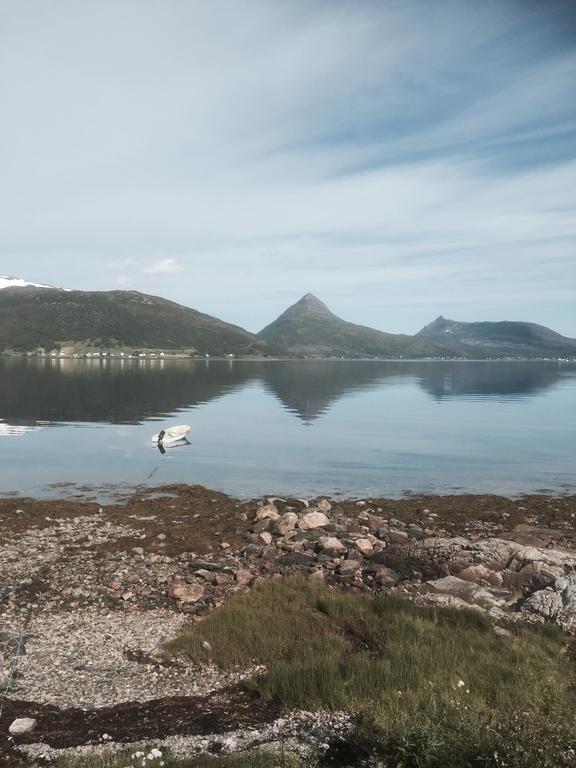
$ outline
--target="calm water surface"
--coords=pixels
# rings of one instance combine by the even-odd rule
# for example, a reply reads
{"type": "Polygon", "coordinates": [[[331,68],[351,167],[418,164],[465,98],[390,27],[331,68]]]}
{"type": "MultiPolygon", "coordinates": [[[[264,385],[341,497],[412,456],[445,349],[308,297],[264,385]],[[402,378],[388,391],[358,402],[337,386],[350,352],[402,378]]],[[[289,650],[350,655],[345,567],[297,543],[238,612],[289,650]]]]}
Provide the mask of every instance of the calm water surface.
{"type": "Polygon", "coordinates": [[[199,483],[237,495],[288,494],[400,495],[407,490],[437,492],[494,492],[512,495],[539,490],[563,492],[576,490],[576,364],[556,362],[309,361],[283,362],[17,360],[0,358],[0,494],[48,496],[72,492],[65,482],[97,490],[86,493],[104,500],[107,487],[118,484],[126,488],[176,482],[199,483]],[[188,422],[193,428],[189,444],[160,454],[150,439],[160,426],[188,422]]]}

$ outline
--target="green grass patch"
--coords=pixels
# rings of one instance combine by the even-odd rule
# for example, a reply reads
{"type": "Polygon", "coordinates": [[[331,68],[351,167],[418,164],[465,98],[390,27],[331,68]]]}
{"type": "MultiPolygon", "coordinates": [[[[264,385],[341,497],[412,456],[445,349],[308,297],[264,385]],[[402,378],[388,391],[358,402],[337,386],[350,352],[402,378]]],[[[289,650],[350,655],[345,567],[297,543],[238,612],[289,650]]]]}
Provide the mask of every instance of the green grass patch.
{"type": "Polygon", "coordinates": [[[400,598],[347,593],[302,580],[271,580],[249,593],[238,594],[201,624],[183,633],[167,646],[166,654],[227,667],[266,664],[267,672],[253,677],[252,684],[264,698],[278,700],[287,708],[351,709],[363,714],[357,738],[393,766],[408,768],[482,767],[503,766],[522,768],[530,764],[553,768],[574,763],[570,749],[576,748],[576,670],[567,653],[568,637],[554,627],[511,626],[509,637],[497,634],[491,621],[479,611],[419,608],[400,598]]]}
{"type": "MultiPolygon", "coordinates": [[[[162,768],[305,768],[307,767],[289,753],[274,753],[256,750],[252,752],[235,755],[227,755],[215,756],[205,755],[187,759],[179,759],[166,754],[160,759],[146,760],[144,765],[150,768],[160,768],[160,762],[164,763],[162,768]]],[[[71,756],[62,758],[51,764],[54,768],[142,768],[142,758],[131,758],[132,752],[120,752],[122,753],[86,756],[71,756]]],[[[36,763],[26,768],[41,768],[36,763]]]]}

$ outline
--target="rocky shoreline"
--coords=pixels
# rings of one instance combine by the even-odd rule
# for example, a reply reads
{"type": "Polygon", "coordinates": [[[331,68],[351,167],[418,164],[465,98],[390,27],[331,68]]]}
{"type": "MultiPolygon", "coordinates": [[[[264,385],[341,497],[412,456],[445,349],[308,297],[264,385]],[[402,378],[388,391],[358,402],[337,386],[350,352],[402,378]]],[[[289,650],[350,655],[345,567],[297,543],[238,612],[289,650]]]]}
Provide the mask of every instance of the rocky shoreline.
{"type": "Polygon", "coordinates": [[[0,721],[0,761],[12,766],[20,754],[54,756],[64,749],[108,749],[147,740],[168,745],[177,754],[192,754],[217,748],[227,751],[289,739],[302,751],[328,748],[334,735],[345,730],[349,716],[296,713],[287,718],[268,706],[264,708],[243,684],[255,669],[230,671],[166,660],[160,653],[165,643],[190,622],[200,622],[233,594],[280,575],[298,575],[359,592],[393,592],[422,605],[475,607],[505,621],[551,621],[576,634],[576,497],[529,496],[518,499],[473,495],[352,500],[269,498],[244,502],[198,486],[171,486],[137,492],[127,503],[102,507],[92,503],[14,499],[0,500],[0,683],[3,691],[14,671],[0,721]],[[10,737],[8,727],[16,717],[33,717],[37,726],[29,733],[10,737]]]}

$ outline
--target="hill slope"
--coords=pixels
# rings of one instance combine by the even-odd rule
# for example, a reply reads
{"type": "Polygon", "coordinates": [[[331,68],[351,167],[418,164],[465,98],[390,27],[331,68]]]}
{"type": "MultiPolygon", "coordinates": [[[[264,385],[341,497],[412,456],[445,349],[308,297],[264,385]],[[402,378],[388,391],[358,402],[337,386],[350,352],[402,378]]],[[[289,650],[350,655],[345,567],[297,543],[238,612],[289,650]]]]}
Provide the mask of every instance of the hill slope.
{"type": "Polygon", "coordinates": [[[387,333],[345,321],[332,313],[327,306],[312,294],[307,294],[261,331],[258,336],[265,341],[283,348],[293,354],[322,357],[331,356],[341,356],[350,358],[373,357],[415,357],[438,356],[445,354],[445,350],[434,342],[405,335],[387,333]]]}
{"type": "Polygon", "coordinates": [[[576,354],[576,339],[567,338],[546,327],[534,323],[513,321],[489,322],[458,322],[439,316],[435,321],[426,326],[416,335],[420,338],[427,339],[439,343],[459,353],[484,357],[553,357],[572,356],[576,354]]]}
{"type": "Polygon", "coordinates": [[[241,328],[208,315],[161,298],[131,291],[92,292],[59,290],[42,287],[8,287],[0,291],[0,349],[30,350],[39,347],[51,349],[63,342],[87,343],[105,348],[121,347],[173,349],[193,348],[199,352],[217,355],[232,353],[247,355],[259,355],[272,353],[267,343],[241,328]]]}

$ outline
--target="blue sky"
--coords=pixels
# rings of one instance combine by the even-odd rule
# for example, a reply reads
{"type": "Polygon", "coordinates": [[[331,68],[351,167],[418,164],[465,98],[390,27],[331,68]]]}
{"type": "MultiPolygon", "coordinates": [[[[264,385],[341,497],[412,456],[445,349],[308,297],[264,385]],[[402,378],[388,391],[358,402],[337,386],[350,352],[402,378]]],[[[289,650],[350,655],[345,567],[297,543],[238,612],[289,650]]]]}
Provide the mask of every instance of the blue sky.
{"type": "Polygon", "coordinates": [[[80,289],[130,288],[161,295],[257,331],[306,292],[314,292],[342,317],[393,332],[414,332],[439,314],[462,320],[526,319],[576,337],[576,3],[529,0],[397,0],[0,0],[0,273],[80,289]]]}

